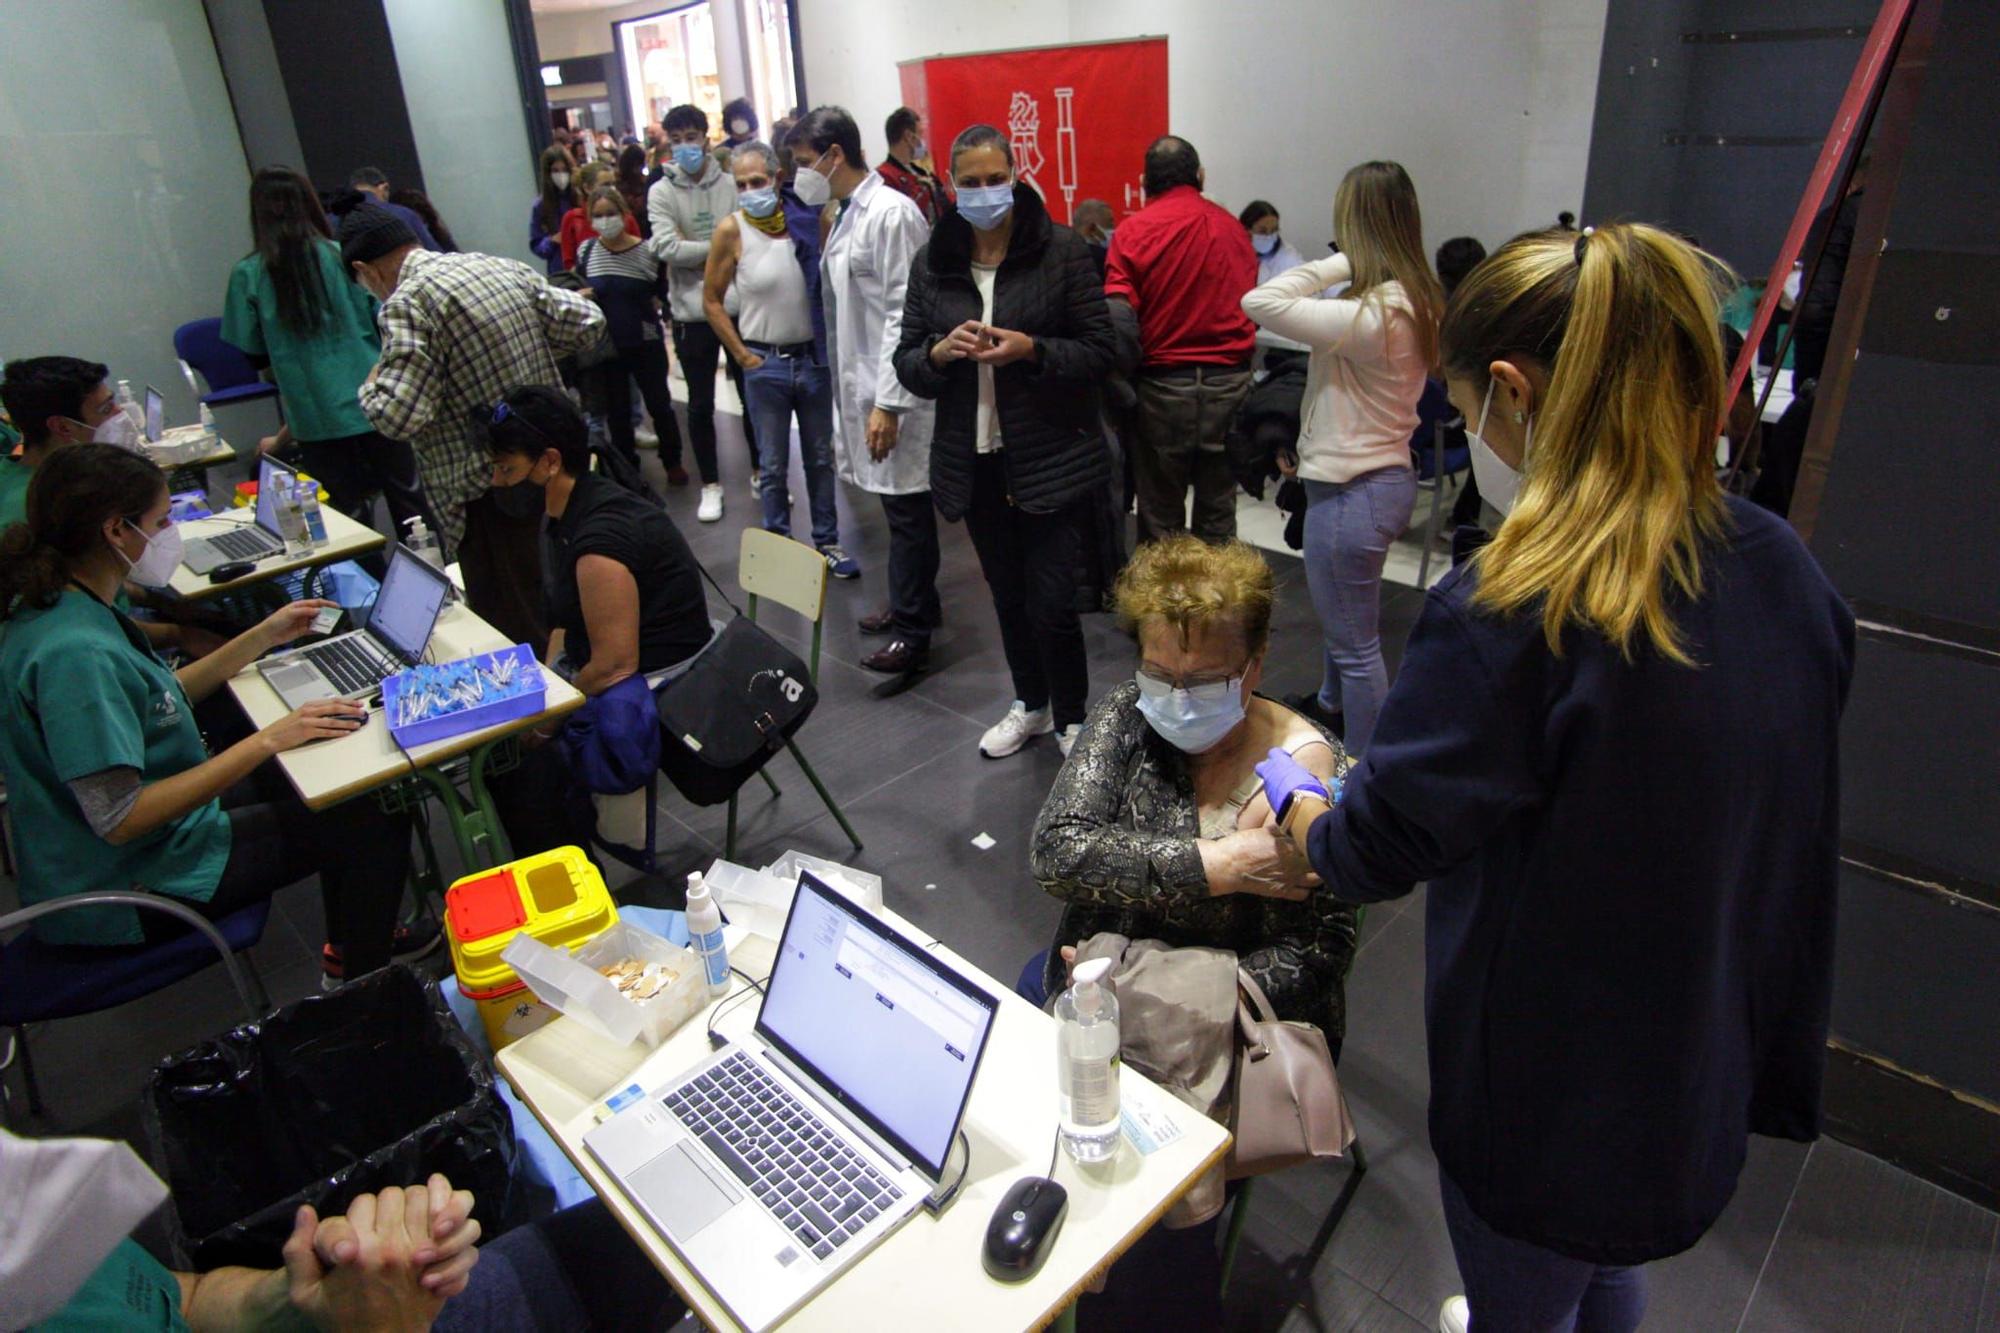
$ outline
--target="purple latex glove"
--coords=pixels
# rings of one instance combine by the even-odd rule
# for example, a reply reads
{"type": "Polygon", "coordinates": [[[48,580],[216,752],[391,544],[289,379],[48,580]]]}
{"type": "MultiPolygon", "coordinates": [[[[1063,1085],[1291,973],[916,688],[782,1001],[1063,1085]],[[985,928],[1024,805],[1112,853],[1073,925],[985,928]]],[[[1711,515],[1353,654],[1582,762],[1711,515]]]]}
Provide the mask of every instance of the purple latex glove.
{"type": "Polygon", "coordinates": [[[1293,797],[1301,792],[1308,793],[1331,803],[1333,798],[1322,780],[1281,748],[1272,748],[1266,759],[1256,766],[1256,772],[1263,781],[1265,794],[1275,815],[1283,820],[1293,797]]]}

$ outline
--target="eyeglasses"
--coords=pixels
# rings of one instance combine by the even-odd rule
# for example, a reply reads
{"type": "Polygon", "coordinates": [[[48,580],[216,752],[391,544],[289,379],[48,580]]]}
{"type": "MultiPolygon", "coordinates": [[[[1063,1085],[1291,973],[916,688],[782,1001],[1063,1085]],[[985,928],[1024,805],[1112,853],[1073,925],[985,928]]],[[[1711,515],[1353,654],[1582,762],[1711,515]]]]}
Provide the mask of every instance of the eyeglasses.
{"type": "Polygon", "coordinates": [[[1136,673],[1140,682],[1163,691],[1177,689],[1195,692],[1227,687],[1236,681],[1241,680],[1248,670],[1247,662],[1243,667],[1221,672],[1205,672],[1175,677],[1143,664],[1136,673]]]}
{"type": "Polygon", "coordinates": [[[545,431],[524,415],[511,408],[505,400],[499,400],[494,405],[491,413],[489,425],[496,427],[511,421],[528,430],[544,443],[548,448],[556,450],[559,454],[563,452],[561,446],[545,431]]]}

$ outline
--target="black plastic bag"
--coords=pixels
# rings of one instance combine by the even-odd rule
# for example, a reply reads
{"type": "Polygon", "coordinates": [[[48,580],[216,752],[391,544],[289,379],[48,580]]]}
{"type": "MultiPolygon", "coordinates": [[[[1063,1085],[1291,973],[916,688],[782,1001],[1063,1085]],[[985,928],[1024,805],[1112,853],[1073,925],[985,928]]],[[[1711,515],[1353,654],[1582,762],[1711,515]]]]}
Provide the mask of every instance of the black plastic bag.
{"type": "Polygon", "coordinates": [[[323,1216],[343,1214],[358,1194],[423,1182],[434,1170],[475,1195],[475,1215],[492,1235],[504,1213],[516,1146],[509,1114],[493,1078],[432,985],[407,967],[396,966],[357,980],[328,995],[309,997],[166,1059],[149,1079],[141,1110],[154,1161],[172,1190],[173,1244],[196,1272],[224,1265],[276,1268],[298,1205],[309,1202],[323,1216]]]}

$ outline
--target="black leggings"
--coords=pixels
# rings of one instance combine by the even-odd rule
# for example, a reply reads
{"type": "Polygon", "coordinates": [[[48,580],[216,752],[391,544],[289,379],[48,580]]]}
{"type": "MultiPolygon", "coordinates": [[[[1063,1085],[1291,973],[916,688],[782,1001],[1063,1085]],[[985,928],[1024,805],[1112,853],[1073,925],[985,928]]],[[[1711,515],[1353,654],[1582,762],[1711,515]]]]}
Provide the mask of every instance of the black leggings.
{"type": "Polygon", "coordinates": [[[668,363],[664,340],[651,340],[618,349],[614,358],[589,372],[599,377],[605,406],[606,424],[612,443],[635,468],[639,467],[635,433],[630,411],[631,385],[635,379],[648,413],[652,416],[663,464],[670,468],[681,466],[682,444],[667,383],[668,363]]]}
{"type": "MultiPolygon", "coordinates": [[[[389,816],[366,794],[320,812],[308,811],[274,764],[266,763],[222,796],[231,827],[231,852],[213,896],[206,902],[176,899],[212,921],[226,917],[318,872],[328,938],[342,952],[344,976],[351,978],[387,965],[410,856],[410,826],[406,815],[389,816]]],[[[141,912],[141,923],[147,943],[159,943],[185,933],[189,927],[163,913],[141,912]]]]}

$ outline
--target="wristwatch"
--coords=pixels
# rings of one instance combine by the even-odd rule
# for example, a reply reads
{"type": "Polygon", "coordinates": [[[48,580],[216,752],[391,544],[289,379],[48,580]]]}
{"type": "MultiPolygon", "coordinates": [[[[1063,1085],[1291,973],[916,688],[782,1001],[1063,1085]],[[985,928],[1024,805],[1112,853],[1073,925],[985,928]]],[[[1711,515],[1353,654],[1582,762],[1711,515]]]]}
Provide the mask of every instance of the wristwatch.
{"type": "Polygon", "coordinates": [[[1297,844],[1303,847],[1303,834],[1319,816],[1331,808],[1331,799],[1324,787],[1317,784],[1302,784],[1287,795],[1277,815],[1277,821],[1282,830],[1297,844]]]}

